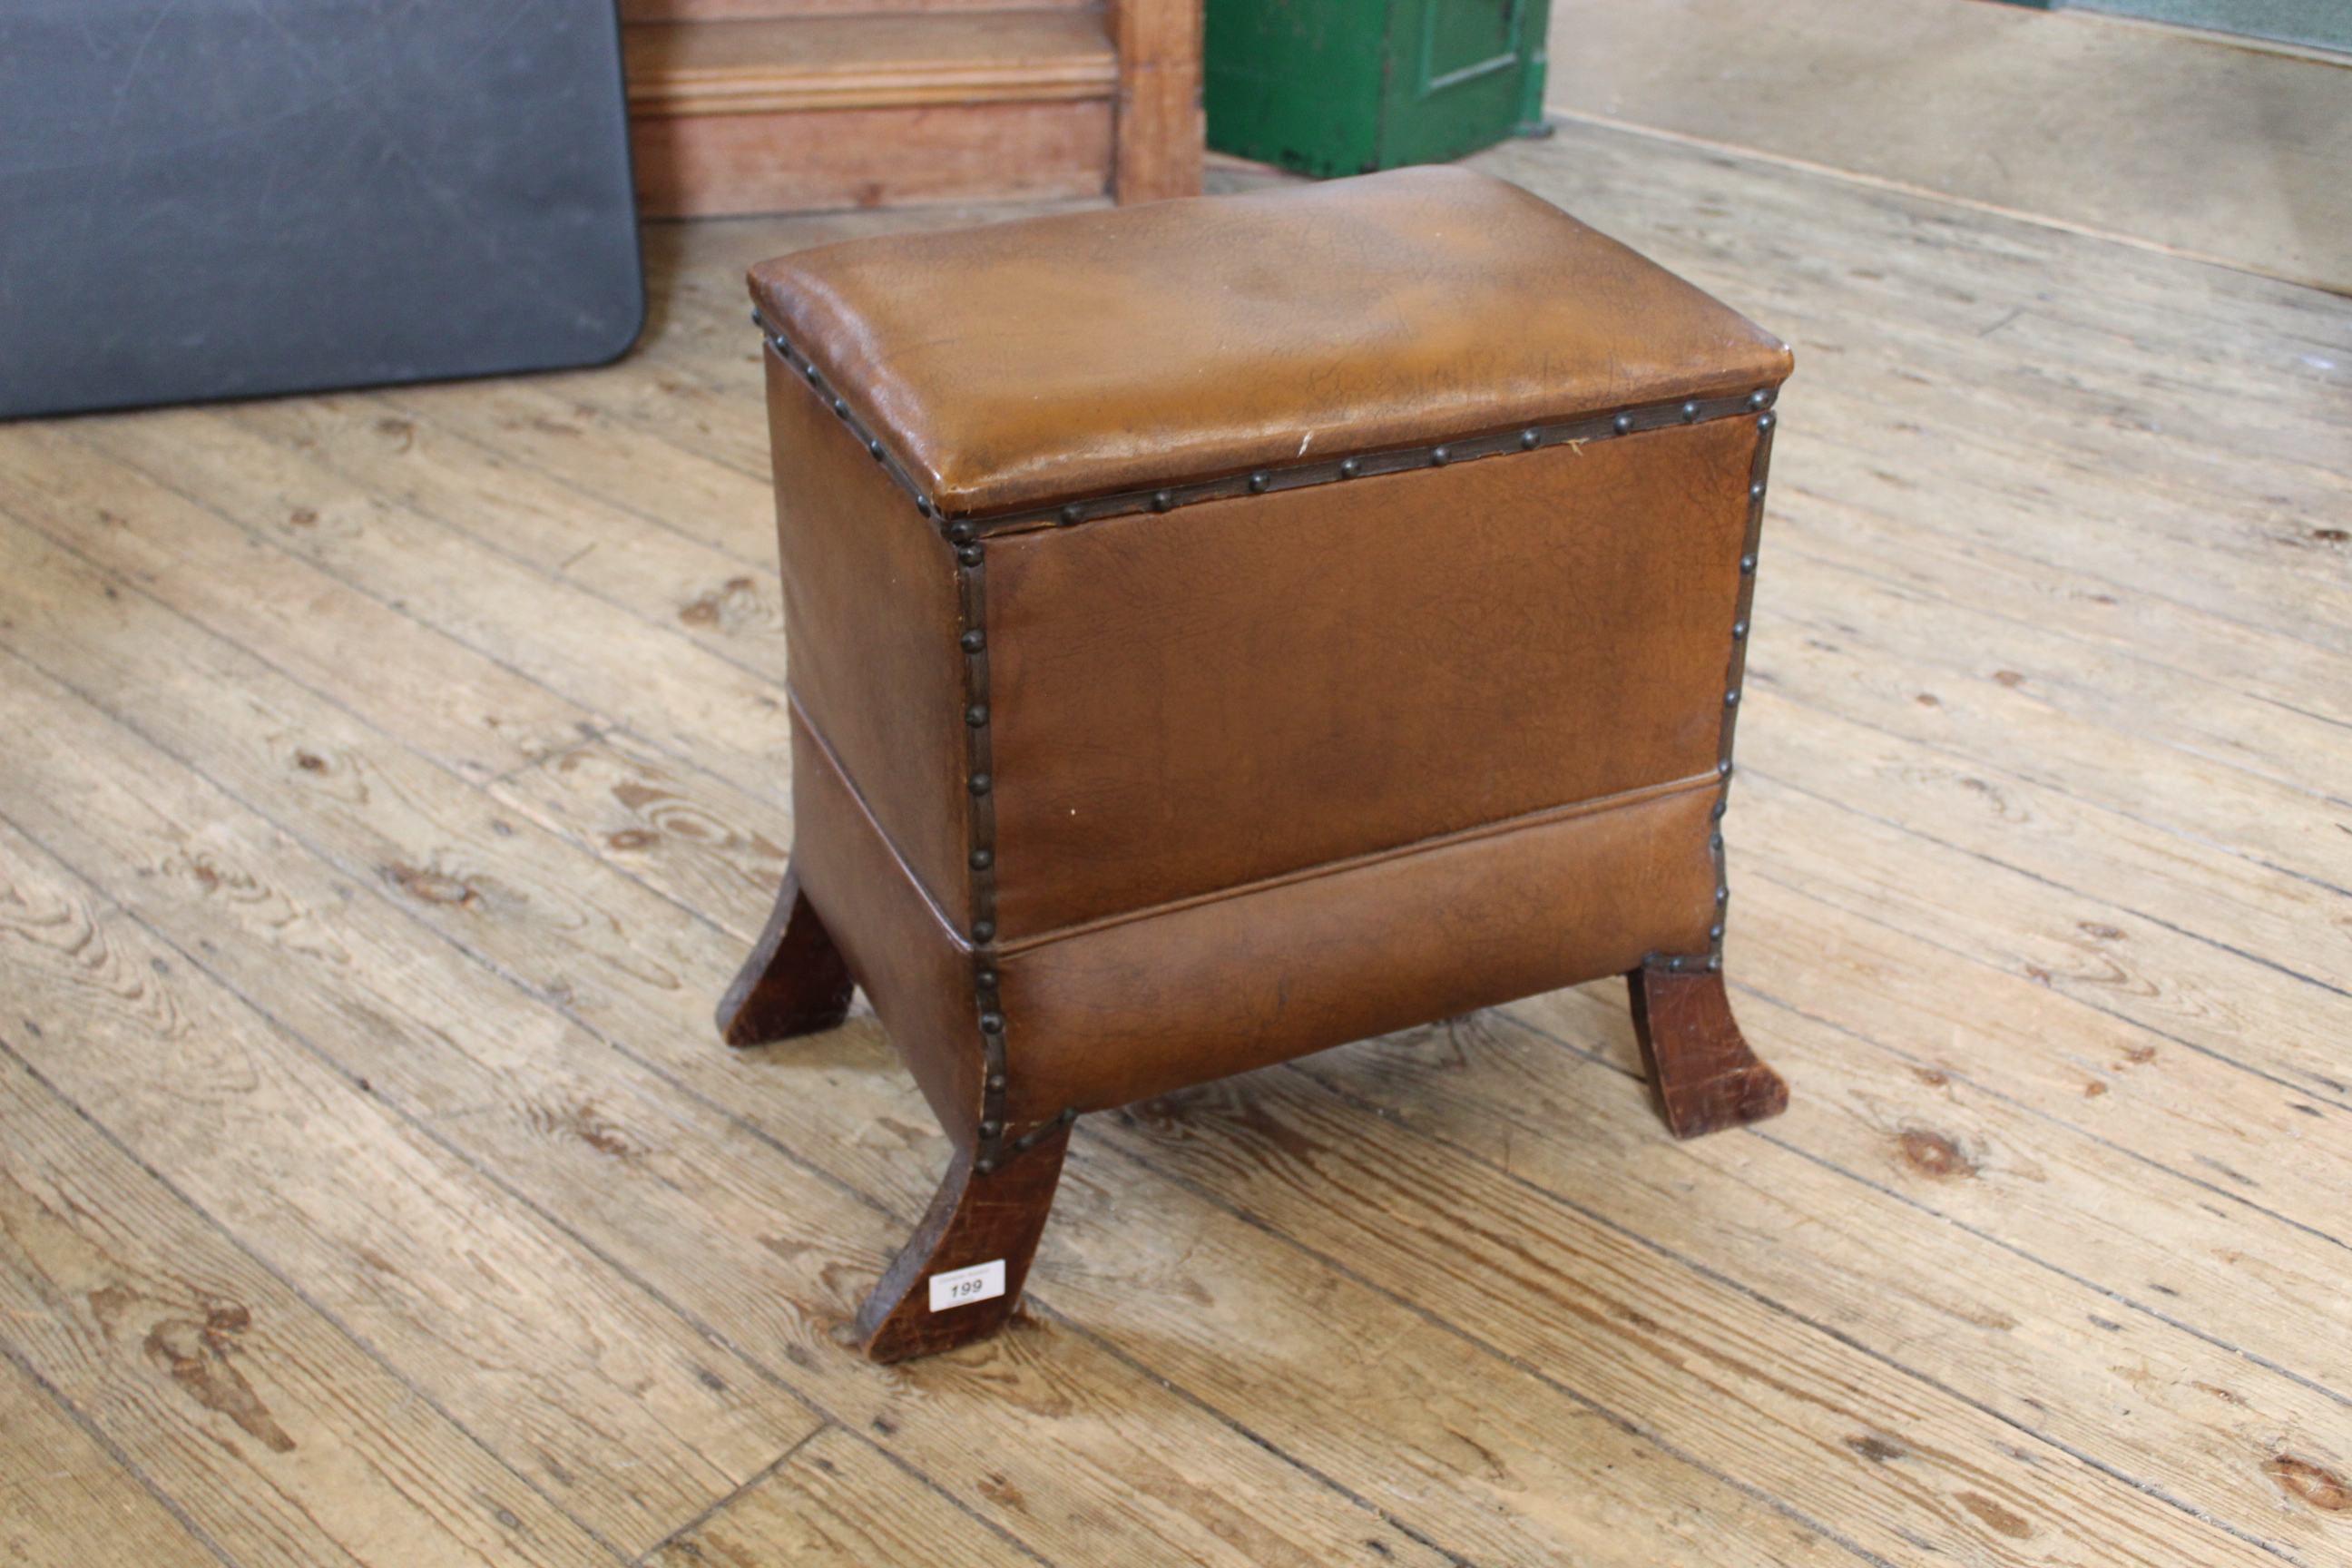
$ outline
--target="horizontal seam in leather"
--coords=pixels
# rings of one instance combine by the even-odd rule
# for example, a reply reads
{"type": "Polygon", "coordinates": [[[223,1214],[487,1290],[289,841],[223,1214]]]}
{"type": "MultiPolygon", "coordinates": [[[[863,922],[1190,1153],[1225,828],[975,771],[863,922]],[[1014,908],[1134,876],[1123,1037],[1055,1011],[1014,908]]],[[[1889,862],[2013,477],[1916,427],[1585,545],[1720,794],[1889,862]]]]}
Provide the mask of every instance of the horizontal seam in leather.
{"type": "Polygon", "coordinates": [[[826,759],[845,790],[892,858],[893,862],[917,893],[940,927],[960,951],[969,953],[971,947],[920,879],[908,864],[888,834],[877,818],[856,782],[788,684],[786,700],[826,759]]]}
{"type": "Polygon", "coordinates": [[[1525,830],[1719,785],[1723,775],[1712,769],[1704,773],[1528,813],[1361,855],[1334,860],[1181,899],[1105,916],[1000,943],[996,951],[1003,959],[1105,929],[1346,872],[1423,852],[1525,830]]]}

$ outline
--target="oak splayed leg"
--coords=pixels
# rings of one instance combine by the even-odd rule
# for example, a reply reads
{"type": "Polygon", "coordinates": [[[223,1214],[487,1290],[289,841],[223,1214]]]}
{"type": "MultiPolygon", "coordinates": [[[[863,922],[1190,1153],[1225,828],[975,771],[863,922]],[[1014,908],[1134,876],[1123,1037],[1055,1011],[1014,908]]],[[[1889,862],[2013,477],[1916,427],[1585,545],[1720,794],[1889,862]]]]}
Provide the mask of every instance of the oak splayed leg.
{"type": "Polygon", "coordinates": [[[718,1029],[729,1046],[749,1047],[833,1028],[844,1022],[855,984],[841,954],[801,889],[796,870],[787,868],[774,910],[744,966],[725,992],[717,1012],[718,1029]]]}
{"type": "Polygon", "coordinates": [[[992,1175],[976,1174],[971,1151],[958,1149],[929,1211],[913,1237],[870,1293],[856,1316],[854,1331],[866,1355],[886,1363],[944,1351],[995,1333],[1015,1308],[1052,1205],[1069,1137],[1067,1121],[1052,1125],[992,1175]]]}
{"type": "Polygon", "coordinates": [[[1719,970],[1675,969],[1661,959],[1627,973],[1633,1017],[1654,1099],[1670,1131],[1677,1138],[1688,1138],[1765,1120],[1786,1110],[1789,1095],[1785,1081],[1749,1050],[1731,1013],[1719,970]]]}

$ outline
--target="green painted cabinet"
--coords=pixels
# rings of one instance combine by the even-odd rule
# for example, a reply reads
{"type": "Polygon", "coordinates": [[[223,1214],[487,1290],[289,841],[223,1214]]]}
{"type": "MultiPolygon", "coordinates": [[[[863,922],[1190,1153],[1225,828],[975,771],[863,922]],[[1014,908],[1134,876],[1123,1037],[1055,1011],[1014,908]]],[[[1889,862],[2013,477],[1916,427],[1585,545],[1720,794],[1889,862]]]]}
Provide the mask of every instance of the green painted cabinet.
{"type": "Polygon", "coordinates": [[[1214,149],[1318,175],[1339,175],[1452,159],[1540,124],[1549,0],[1207,0],[1203,79],[1208,143],[1214,149]]]}

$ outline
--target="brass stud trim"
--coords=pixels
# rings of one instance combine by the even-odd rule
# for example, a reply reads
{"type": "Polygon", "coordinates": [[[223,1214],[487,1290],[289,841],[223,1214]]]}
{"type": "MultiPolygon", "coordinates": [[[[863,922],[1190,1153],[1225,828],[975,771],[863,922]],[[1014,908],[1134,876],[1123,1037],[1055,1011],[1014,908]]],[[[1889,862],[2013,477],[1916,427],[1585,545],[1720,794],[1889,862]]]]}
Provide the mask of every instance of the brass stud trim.
{"type": "Polygon", "coordinates": [[[1240,495],[1272,493],[1370,475],[1387,474],[1733,417],[1753,417],[1763,433],[1772,429],[1774,390],[1767,387],[1727,397],[1686,399],[1641,405],[1590,417],[1290,467],[1265,468],[1206,480],[1105,495],[989,517],[948,520],[937,502],[889,447],[827,384],[823,373],[756,310],[752,316],[768,343],[789,366],[799,372],[898,485],[916,500],[919,510],[956,542],[966,542],[952,530],[970,525],[977,536],[1072,524],[1144,511],[1160,511],[1240,495]]]}
{"type": "Polygon", "coordinates": [[[958,570],[961,627],[956,637],[964,676],[962,695],[969,806],[971,997],[982,1059],[981,1097],[972,1169],[982,1176],[992,1175],[1004,1163],[1005,1100],[1009,1085],[1005,1021],[997,994],[1002,983],[992,948],[996,933],[993,783],[988,654],[985,551],[971,540],[974,531],[969,522],[958,522],[942,531],[952,543],[958,570]]]}
{"type": "Polygon", "coordinates": [[[1274,493],[1368,476],[1399,473],[1463,461],[1530,452],[1544,448],[1725,418],[1749,416],[1752,394],[1726,397],[1646,405],[1609,415],[1444,441],[1433,445],[1360,454],[1292,466],[1255,469],[1217,479],[1112,494],[973,520],[985,536],[1068,524],[1072,520],[1091,521],[1248,495],[1274,493]],[[1694,405],[1699,410],[1695,419],[1685,415],[1694,405]]]}
{"type": "Polygon", "coordinates": [[[1715,902],[1719,914],[1709,933],[1710,949],[1706,966],[1711,972],[1720,971],[1724,924],[1721,913],[1728,904],[1727,854],[1720,825],[1727,811],[1736,722],[1744,679],[1760,531],[1764,515],[1771,442],[1778,417],[1769,411],[1774,401],[1774,390],[1767,388],[1749,394],[1744,408],[1755,416],[1756,438],[1747,494],[1748,512],[1738,563],[1738,589],[1730,636],[1719,743],[1718,773],[1723,782],[1709,817],[1717,826],[1707,845],[1716,874],[1715,902]]]}

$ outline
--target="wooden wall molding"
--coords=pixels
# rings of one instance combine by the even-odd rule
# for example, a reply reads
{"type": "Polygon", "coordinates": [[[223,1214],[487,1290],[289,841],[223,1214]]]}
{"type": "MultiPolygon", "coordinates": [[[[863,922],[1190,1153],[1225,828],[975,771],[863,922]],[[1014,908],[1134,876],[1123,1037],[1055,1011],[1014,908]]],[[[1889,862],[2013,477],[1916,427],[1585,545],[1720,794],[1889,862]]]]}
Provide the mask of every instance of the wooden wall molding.
{"type": "Polygon", "coordinates": [[[852,205],[1111,194],[1123,204],[1200,193],[1204,133],[1200,105],[1201,0],[1115,0],[1104,10],[1044,5],[1016,10],[893,6],[886,0],[854,16],[833,9],[841,0],[633,0],[624,6],[625,57],[641,208],[649,216],[717,216],[852,205]]]}

